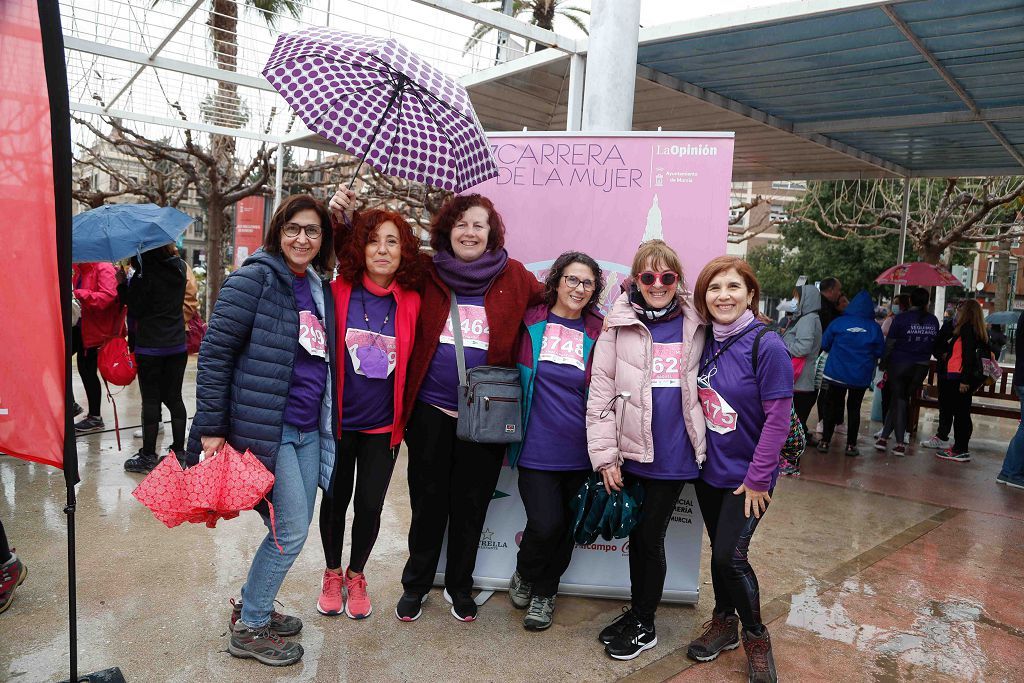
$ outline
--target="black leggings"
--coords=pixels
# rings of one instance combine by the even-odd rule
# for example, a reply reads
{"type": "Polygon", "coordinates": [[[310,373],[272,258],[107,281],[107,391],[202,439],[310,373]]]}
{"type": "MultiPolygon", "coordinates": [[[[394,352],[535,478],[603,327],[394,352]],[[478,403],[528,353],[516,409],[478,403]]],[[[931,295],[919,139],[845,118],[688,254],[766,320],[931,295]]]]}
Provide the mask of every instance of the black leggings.
{"type": "Polygon", "coordinates": [[[639,480],[644,489],[644,498],[640,520],[629,535],[629,562],[632,610],[646,626],[653,626],[656,609],[662,597],[667,569],[664,544],[668,526],[680,495],[687,480],[662,480],[645,478],[625,473],[626,484],[639,480]]]}
{"type": "Polygon", "coordinates": [[[517,557],[517,571],[526,582],[532,584],[532,594],[541,597],[550,597],[555,595],[561,577],[570,563],[575,544],[571,532],[572,519],[569,504],[589,475],[589,470],[549,471],[520,467],[518,484],[527,517],[517,557]]]}
{"type": "Polygon", "coordinates": [[[759,587],[756,576],[748,560],[749,543],[759,521],[753,514],[748,518],[744,516],[745,496],[732,494],[733,488],[716,488],[699,479],[695,484],[697,497],[711,543],[712,550],[711,571],[715,600],[715,613],[730,615],[737,612],[745,630],[758,632],[762,624],[760,609],[759,587]]]}
{"type": "Polygon", "coordinates": [[[0,521],[0,565],[2,565],[9,561],[12,555],[2,521],[0,521]]]}
{"type": "Polygon", "coordinates": [[[979,385],[972,385],[969,392],[960,393],[960,379],[947,379],[939,378],[940,423],[937,434],[942,440],[947,440],[951,425],[954,436],[953,452],[964,453],[969,451],[969,444],[973,431],[973,423],[971,413],[973,394],[977,389],[979,385]]]}
{"type": "Polygon", "coordinates": [[[158,429],[161,415],[161,404],[166,405],[170,413],[172,421],[172,443],[171,448],[176,454],[183,454],[187,413],[182,397],[182,384],[187,361],[187,352],[166,356],[137,355],[138,374],[139,386],[142,400],[143,444],[142,453],[155,455],[158,429]]]}
{"type": "Polygon", "coordinates": [[[321,537],[327,569],[340,568],[344,540],[346,515],[354,490],[355,494],[349,569],[356,573],[362,573],[379,533],[381,514],[394,467],[397,450],[390,447],[391,433],[370,434],[354,431],[342,431],[338,441],[334,478],[331,494],[322,496],[319,520],[321,537]]]}
{"type": "Polygon", "coordinates": [[[814,405],[817,397],[817,391],[796,391],[793,398],[795,410],[806,433],[810,433],[807,426],[807,420],[814,405]]]}
{"type": "Polygon", "coordinates": [[[80,325],[76,325],[72,331],[72,346],[76,356],[78,372],[87,396],[88,410],[87,416],[101,416],[101,384],[98,372],[98,348],[85,349],[82,340],[80,325]]]}
{"type": "Polygon", "coordinates": [[[837,384],[827,383],[829,398],[827,404],[829,411],[825,416],[823,430],[823,441],[830,442],[836,426],[843,423],[843,410],[845,402],[848,429],[846,439],[847,445],[852,446],[856,445],[860,423],[860,411],[866,387],[847,387],[837,384]]]}
{"type": "Polygon", "coordinates": [[[886,389],[891,397],[888,411],[885,415],[885,421],[881,437],[887,438],[894,433],[898,443],[903,443],[907,428],[910,399],[927,376],[928,367],[924,365],[914,364],[895,365],[887,371],[886,389]]]}

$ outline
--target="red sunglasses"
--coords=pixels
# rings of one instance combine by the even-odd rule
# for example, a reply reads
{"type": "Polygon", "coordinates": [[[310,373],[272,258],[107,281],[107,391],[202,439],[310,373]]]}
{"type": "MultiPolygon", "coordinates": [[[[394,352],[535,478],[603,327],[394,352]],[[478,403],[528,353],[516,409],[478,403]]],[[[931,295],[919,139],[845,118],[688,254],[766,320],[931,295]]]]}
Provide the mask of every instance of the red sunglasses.
{"type": "Polygon", "coordinates": [[[658,282],[665,286],[671,286],[676,284],[679,278],[678,274],[672,271],[668,271],[661,273],[657,273],[650,271],[646,271],[639,274],[638,278],[639,282],[646,286],[651,286],[658,282]]]}

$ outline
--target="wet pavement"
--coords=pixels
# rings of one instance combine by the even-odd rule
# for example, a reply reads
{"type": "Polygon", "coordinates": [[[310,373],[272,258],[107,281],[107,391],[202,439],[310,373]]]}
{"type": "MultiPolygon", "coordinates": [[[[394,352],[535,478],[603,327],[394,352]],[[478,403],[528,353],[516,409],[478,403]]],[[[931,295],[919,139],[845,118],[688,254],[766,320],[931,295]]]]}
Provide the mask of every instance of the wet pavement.
{"type": "MultiPolygon", "coordinates": [[[[479,621],[467,625],[453,619],[438,591],[432,592],[419,621],[405,624],[394,619],[409,519],[404,450],[400,457],[384,512],[380,538],[366,570],[375,614],[363,621],[317,615],[315,608],[323,562],[315,517],[307,545],[278,595],[285,611],[300,616],[306,624],[299,639],[307,653],[300,664],[279,670],[227,655],[228,598],[236,594],[264,529],[257,515],[248,512],[211,530],[194,524],[168,530],[130,495],[141,476],[124,473],[122,463],[140,444],[130,436],[140,410],[137,389],[131,386],[117,397],[124,448],[118,453],[112,431],[79,439],[82,481],[79,491],[78,538],[80,668],[87,672],[118,665],[129,681],[562,680],[746,680],[743,649],[726,652],[715,662],[697,665],[685,658],[685,646],[713,610],[706,553],[702,565],[702,596],[697,607],[664,605],[658,610],[658,646],[629,663],[607,659],[595,636],[622,609],[622,601],[560,597],[552,629],[539,633],[524,631],[521,613],[499,592],[481,608],[479,621]]],[[[970,464],[941,461],[917,446],[906,459],[874,452],[868,432],[878,428],[864,420],[861,458],[807,450],[801,479],[780,481],[769,514],[750,547],[781,680],[1024,680],[1024,620],[1020,592],[1024,582],[1024,492],[997,485],[994,479],[1016,422],[977,417],[970,464]]],[[[0,681],[55,681],[67,675],[66,548],[63,475],[52,468],[0,456],[0,517],[30,572],[9,610],[0,617],[0,681]]],[[[921,432],[931,435],[933,413],[924,412],[921,432]]],[[[194,392],[194,359],[186,379],[186,393],[194,392]]],[[[106,402],[102,413],[110,428],[113,415],[106,402]]]]}

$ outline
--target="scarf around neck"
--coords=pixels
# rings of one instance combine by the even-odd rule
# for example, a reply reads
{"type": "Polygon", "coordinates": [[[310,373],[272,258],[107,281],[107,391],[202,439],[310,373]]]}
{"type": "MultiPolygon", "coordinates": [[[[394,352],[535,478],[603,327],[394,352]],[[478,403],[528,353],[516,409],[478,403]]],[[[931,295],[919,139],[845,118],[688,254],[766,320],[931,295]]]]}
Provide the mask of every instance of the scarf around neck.
{"type": "Polygon", "coordinates": [[[719,342],[724,341],[738,332],[746,329],[755,319],[755,315],[750,309],[746,309],[742,315],[731,323],[722,325],[716,321],[712,321],[714,339],[719,342]]]}
{"type": "Polygon", "coordinates": [[[641,320],[645,320],[653,322],[658,322],[670,320],[682,314],[682,310],[678,296],[672,299],[668,305],[662,308],[654,308],[649,305],[644,298],[637,285],[635,283],[630,285],[629,294],[629,302],[634,311],[641,320]]]}
{"type": "Polygon", "coordinates": [[[466,296],[478,296],[486,294],[491,285],[508,263],[508,253],[503,249],[486,252],[479,258],[469,263],[462,261],[449,251],[443,250],[436,253],[432,259],[439,278],[457,295],[466,296]]]}

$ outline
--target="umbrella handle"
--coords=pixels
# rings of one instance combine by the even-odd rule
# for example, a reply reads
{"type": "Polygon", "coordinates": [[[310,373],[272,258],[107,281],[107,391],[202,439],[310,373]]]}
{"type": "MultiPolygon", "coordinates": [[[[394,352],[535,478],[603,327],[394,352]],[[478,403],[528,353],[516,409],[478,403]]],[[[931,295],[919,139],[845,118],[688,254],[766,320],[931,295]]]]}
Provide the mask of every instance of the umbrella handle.
{"type": "Polygon", "coordinates": [[[398,73],[398,85],[393,91],[390,96],[384,111],[374,129],[359,161],[357,168],[350,181],[348,188],[352,188],[366,157],[382,126],[387,116],[394,105],[395,101],[403,92],[409,80],[404,74],[398,73]]]}

